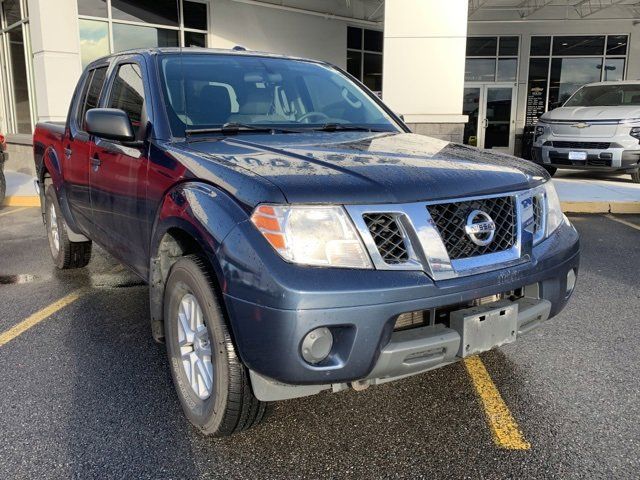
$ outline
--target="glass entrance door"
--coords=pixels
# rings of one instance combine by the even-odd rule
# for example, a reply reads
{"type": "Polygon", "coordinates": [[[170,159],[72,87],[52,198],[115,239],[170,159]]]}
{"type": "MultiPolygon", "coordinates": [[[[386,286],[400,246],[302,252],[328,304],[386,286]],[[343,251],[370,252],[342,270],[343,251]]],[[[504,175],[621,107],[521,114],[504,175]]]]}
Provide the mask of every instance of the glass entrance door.
{"type": "Polygon", "coordinates": [[[513,153],[514,127],[514,95],[515,89],[513,85],[486,84],[475,86],[468,86],[464,89],[463,114],[468,115],[469,120],[465,127],[463,139],[464,143],[482,148],[501,150],[509,153],[513,153]]]}

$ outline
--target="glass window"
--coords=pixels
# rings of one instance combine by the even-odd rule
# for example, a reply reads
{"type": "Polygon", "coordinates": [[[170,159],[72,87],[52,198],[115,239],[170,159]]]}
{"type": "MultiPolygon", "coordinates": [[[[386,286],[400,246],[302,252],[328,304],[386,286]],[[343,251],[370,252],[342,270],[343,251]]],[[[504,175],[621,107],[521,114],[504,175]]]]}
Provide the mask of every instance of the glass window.
{"type": "Polygon", "coordinates": [[[602,62],[602,58],[553,58],[551,63],[549,97],[549,109],[563,103],[580,87],[588,83],[600,81],[602,62]]]}
{"type": "Polygon", "coordinates": [[[358,79],[362,79],[361,74],[362,71],[361,66],[362,56],[361,52],[352,51],[348,50],[347,53],[347,71],[352,75],[358,79]]]}
{"type": "Polygon", "coordinates": [[[3,16],[5,20],[5,28],[17,22],[19,22],[22,18],[20,10],[20,0],[3,0],[2,6],[3,16]]]}
{"type": "Polygon", "coordinates": [[[379,52],[383,52],[383,33],[380,31],[370,30],[364,29],[364,50],[379,52]]]}
{"type": "Polygon", "coordinates": [[[507,37],[500,37],[499,42],[499,56],[517,56],[519,48],[519,38],[516,36],[511,36],[507,37]]]}
{"type": "Polygon", "coordinates": [[[497,52],[497,37],[467,37],[466,48],[466,57],[481,56],[496,56],[497,52]]]}
{"type": "Polygon", "coordinates": [[[134,25],[114,23],[113,26],[114,51],[117,52],[135,48],[156,47],[170,47],[179,45],[178,36],[178,31],[174,30],[170,30],[134,25]]]}
{"type": "Polygon", "coordinates": [[[602,81],[619,81],[624,79],[625,59],[623,58],[607,58],[605,61],[605,68],[603,74],[602,81]]]}
{"type": "Polygon", "coordinates": [[[82,19],[79,19],[79,25],[80,43],[82,67],[86,67],[90,62],[96,59],[109,54],[108,23],[106,22],[82,19]]]}
{"type": "Polygon", "coordinates": [[[207,128],[218,127],[227,122],[247,123],[253,125],[276,125],[294,128],[317,128],[327,123],[336,123],[361,126],[386,131],[396,131],[397,127],[380,106],[375,102],[356,84],[335,69],[324,65],[311,62],[261,57],[226,55],[196,55],[185,53],[181,55],[166,54],[161,59],[162,82],[168,107],[168,114],[174,135],[183,137],[185,128],[207,128]],[[238,105],[235,113],[234,100],[238,105]]]}
{"type": "Polygon", "coordinates": [[[367,87],[373,91],[378,92],[382,92],[382,78],[383,58],[381,54],[364,53],[363,72],[363,82],[367,87]]]}
{"type": "Polygon", "coordinates": [[[141,125],[144,102],[144,89],[141,70],[137,64],[124,64],[118,67],[118,72],[114,80],[110,96],[109,107],[119,109],[126,112],[131,122],[137,136],[137,134],[141,125]]]}
{"type": "Polygon", "coordinates": [[[627,49],[628,37],[625,35],[609,35],[607,38],[607,48],[606,55],[626,55],[627,49]]]}
{"type": "Polygon", "coordinates": [[[536,124],[538,119],[546,110],[546,100],[548,83],[549,63],[549,58],[530,58],[526,108],[526,113],[525,122],[528,127],[536,124]]]}
{"type": "Polygon", "coordinates": [[[185,31],[184,34],[184,47],[206,47],[206,35],[203,33],[199,33],[195,32],[185,31]]]}
{"type": "Polygon", "coordinates": [[[123,20],[174,26],[178,27],[178,5],[177,0],[111,0],[112,16],[114,20],[123,20]]]}
{"type": "Polygon", "coordinates": [[[78,14],[83,15],[107,18],[107,0],[78,0],[78,14]]]}
{"type": "Polygon", "coordinates": [[[605,36],[557,36],[553,38],[553,56],[601,55],[604,53],[605,36]]]}
{"type": "Polygon", "coordinates": [[[548,36],[540,37],[533,36],[531,39],[530,55],[535,56],[548,56],[550,53],[551,39],[552,38],[548,36]]]}
{"type": "Polygon", "coordinates": [[[362,29],[354,27],[347,27],[347,48],[354,49],[362,49],[362,29]]]}
{"type": "Polygon", "coordinates": [[[497,82],[502,82],[500,81],[508,82],[515,82],[517,77],[517,58],[499,58],[498,61],[497,82]]]}
{"type": "Polygon", "coordinates": [[[184,27],[203,30],[207,30],[207,8],[206,4],[198,2],[184,1],[183,3],[184,27]]]}
{"type": "Polygon", "coordinates": [[[84,130],[84,118],[87,111],[94,108],[98,108],[100,97],[104,83],[107,71],[107,67],[101,67],[96,69],[92,72],[88,90],[79,118],[80,118],[84,130]]]}
{"type": "Polygon", "coordinates": [[[12,76],[13,97],[17,124],[17,133],[31,133],[31,116],[28,87],[27,70],[25,59],[24,41],[22,27],[20,26],[13,29],[8,32],[9,42],[9,52],[12,76]]]}
{"type": "Polygon", "coordinates": [[[495,58],[467,58],[465,64],[465,81],[491,82],[495,82],[496,62],[495,58]]]}

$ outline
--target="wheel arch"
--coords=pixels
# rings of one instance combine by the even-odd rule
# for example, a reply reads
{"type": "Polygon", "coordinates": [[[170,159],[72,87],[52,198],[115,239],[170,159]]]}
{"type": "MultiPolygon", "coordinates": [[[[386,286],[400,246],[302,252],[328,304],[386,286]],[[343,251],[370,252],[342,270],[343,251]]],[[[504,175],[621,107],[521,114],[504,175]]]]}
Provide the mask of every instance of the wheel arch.
{"type": "Polygon", "coordinates": [[[163,301],[166,282],[172,266],[179,258],[192,254],[199,254],[207,260],[221,294],[225,287],[224,272],[218,255],[220,246],[225,238],[238,223],[249,218],[245,210],[226,193],[211,185],[199,182],[186,182],[178,185],[165,194],[157,213],[154,223],[150,251],[149,285],[151,323],[152,334],[156,341],[163,341],[164,336],[163,301]]]}

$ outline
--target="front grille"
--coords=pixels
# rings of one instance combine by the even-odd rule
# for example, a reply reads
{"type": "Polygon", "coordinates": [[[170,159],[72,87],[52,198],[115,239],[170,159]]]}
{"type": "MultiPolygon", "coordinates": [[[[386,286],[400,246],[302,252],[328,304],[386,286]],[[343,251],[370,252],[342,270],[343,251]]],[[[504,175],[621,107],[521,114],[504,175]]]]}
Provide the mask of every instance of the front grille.
{"type": "Polygon", "coordinates": [[[533,212],[534,230],[533,232],[534,236],[541,232],[543,225],[543,205],[540,196],[537,195],[533,197],[532,202],[533,212]]]}
{"type": "Polygon", "coordinates": [[[503,251],[508,249],[514,245],[516,240],[516,218],[513,197],[500,197],[468,201],[428,205],[427,208],[438,229],[451,260],[471,257],[503,251]],[[464,228],[466,224],[468,215],[474,210],[480,210],[489,215],[494,222],[496,227],[495,234],[492,242],[485,246],[477,245],[471,241],[464,228]]]}
{"type": "Polygon", "coordinates": [[[573,141],[553,141],[552,143],[554,147],[559,148],[585,149],[593,149],[604,150],[610,148],[611,143],[605,142],[595,142],[573,141]]]}
{"type": "Polygon", "coordinates": [[[382,258],[386,264],[399,264],[407,262],[409,258],[408,251],[403,232],[395,216],[387,213],[371,213],[363,215],[363,219],[368,228],[382,258]]]}

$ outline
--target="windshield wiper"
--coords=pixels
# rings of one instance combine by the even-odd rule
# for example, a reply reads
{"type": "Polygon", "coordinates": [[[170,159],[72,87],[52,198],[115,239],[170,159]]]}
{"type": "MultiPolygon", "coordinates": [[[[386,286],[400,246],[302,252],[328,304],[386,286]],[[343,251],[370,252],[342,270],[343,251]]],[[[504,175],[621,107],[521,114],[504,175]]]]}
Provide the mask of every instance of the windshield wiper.
{"type": "Polygon", "coordinates": [[[385,132],[389,130],[376,129],[368,126],[351,124],[331,123],[327,123],[318,127],[314,127],[310,130],[319,131],[333,132],[338,131],[355,131],[378,132],[385,132]]]}
{"type": "Polygon", "coordinates": [[[185,132],[186,137],[200,134],[219,133],[225,135],[234,135],[243,131],[250,131],[272,133],[278,132],[279,133],[300,133],[299,130],[290,129],[273,126],[261,125],[255,125],[233,122],[223,124],[221,127],[216,127],[196,129],[186,129],[185,132]]]}

